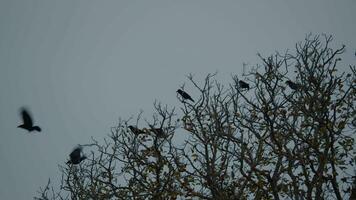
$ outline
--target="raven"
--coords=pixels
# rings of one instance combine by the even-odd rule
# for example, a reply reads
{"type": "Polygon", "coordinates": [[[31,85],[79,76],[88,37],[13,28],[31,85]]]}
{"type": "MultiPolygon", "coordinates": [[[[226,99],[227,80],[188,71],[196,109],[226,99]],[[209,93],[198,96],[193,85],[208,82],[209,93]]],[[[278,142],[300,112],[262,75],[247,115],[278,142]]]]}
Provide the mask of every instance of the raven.
{"type": "Polygon", "coordinates": [[[250,89],[249,84],[241,80],[239,82],[239,87],[245,89],[249,90],[250,89]]]}
{"type": "Polygon", "coordinates": [[[131,125],[127,127],[133,132],[133,133],[137,135],[142,134],[146,133],[145,132],[145,131],[131,125]]]}
{"type": "Polygon", "coordinates": [[[22,128],[29,131],[29,132],[36,131],[41,132],[41,128],[38,126],[33,126],[33,121],[28,111],[28,109],[27,111],[24,107],[22,108],[21,109],[21,113],[23,121],[23,124],[18,126],[18,128],[22,128]]]}
{"type": "Polygon", "coordinates": [[[83,160],[87,158],[85,155],[82,155],[82,148],[83,147],[79,146],[77,147],[71,152],[69,156],[70,156],[70,160],[66,163],[69,164],[78,164],[83,160]]]}
{"type": "Polygon", "coordinates": [[[289,80],[288,80],[285,82],[291,89],[296,90],[299,88],[299,85],[289,80]]]}
{"type": "Polygon", "coordinates": [[[175,92],[177,92],[181,95],[183,99],[188,99],[192,101],[193,103],[194,101],[189,94],[184,91],[180,89],[179,89],[175,92]]]}

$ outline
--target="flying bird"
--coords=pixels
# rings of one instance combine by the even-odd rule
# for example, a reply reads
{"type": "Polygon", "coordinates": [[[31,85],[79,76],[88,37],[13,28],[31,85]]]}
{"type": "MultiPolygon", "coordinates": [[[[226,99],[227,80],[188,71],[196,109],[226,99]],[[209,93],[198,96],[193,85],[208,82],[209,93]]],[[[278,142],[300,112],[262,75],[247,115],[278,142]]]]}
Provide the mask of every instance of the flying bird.
{"type": "Polygon", "coordinates": [[[137,135],[142,134],[146,133],[145,132],[145,131],[131,125],[127,127],[133,132],[133,133],[137,135]]]}
{"type": "Polygon", "coordinates": [[[66,163],[69,164],[78,164],[83,160],[87,158],[85,155],[82,155],[82,148],[83,147],[79,146],[77,147],[71,152],[69,156],[70,156],[70,160],[66,163]]]}
{"type": "Polygon", "coordinates": [[[245,89],[249,90],[250,89],[249,84],[241,80],[237,83],[239,83],[239,87],[245,89]]]}
{"type": "Polygon", "coordinates": [[[33,126],[33,121],[31,116],[28,111],[28,110],[24,109],[26,108],[21,108],[21,115],[23,120],[23,124],[18,126],[18,128],[22,128],[29,131],[29,132],[36,131],[41,132],[41,128],[38,126],[33,126]]]}
{"type": "Polygon", "coordinates": [[[184,91],[180,89],[179,88],[176,92],[180,94],[185,101],[187,99],[192,101],[193,103],[194,101],[189,94],[184,91]]]}
{"type": "Polygon", "coordinates": [[[296,90],[299,88],[299,85],[289,80],[288,80],[285,82],[291,89],[296,90]]]}

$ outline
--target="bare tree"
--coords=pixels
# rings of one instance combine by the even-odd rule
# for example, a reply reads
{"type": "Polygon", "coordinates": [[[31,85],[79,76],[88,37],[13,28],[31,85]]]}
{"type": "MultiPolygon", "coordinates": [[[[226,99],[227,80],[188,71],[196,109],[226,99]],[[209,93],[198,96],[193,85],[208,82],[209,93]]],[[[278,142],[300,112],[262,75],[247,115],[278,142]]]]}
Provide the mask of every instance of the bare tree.
{"type": "Polygon", "coordinates": [[[351,196],[355,158],[354,146],[356,85],[356,66],[350,66],[350,73],[337,71],[345,46],[334,50],[330,45],[333,37],[324,35],[320,36],[308,35],[304,41],[296,44],[294,53],[275,54],[266,58],[259,55],[262,63],[253,67],[247,75],[232,77],[232,83],[226,86],[217,81],[214,74],[209,74],[201,85],[195,80],[193,74],[188,76],[189,83],[199,92],[193,96],[196,101],[186,101],[177,95],[181,103],[180,110],[171,109],[159,103],[154,103],[155,111],[151,121],[144,119],[140,113],[136,120],[121,120],[117,127],[113,128],[110,136],[101,143],[94,140],[92,153],[89,159],[78,165],[61,166],[62,182],[59,190],[52,189],[49,184],[39,192],[37,199],[344,199],[351,196]],[[184,142],[178,142],[180,138],[184,138],[184,142]]]}

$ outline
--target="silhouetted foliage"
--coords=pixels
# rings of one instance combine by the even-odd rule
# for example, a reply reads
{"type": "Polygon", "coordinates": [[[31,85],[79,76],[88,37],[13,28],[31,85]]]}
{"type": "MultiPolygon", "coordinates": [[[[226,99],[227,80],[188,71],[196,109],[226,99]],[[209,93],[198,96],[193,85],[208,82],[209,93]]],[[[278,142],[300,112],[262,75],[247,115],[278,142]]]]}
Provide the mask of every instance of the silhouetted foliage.
{"type": "Polygon", "coordinates": [[[350,186],[350,190],[351,194],[349,200],[356,200],[356,176],[351,177],[353,178],[353,183],[351,188],[350,186]]]}
{"type": "Polygon", "coordinates": [[[276,54],[266,58],[260,57],[263,63],[252,68],[248,74],[243,74],[247,84],[252,84],[253,88],[243,87],[237,76],[233,76],[231,85],[222,85],[215,78],[215,74],[209,74],[201,85],[189,74],[188,79],[198,92],[200,98],[194,105],[181,101],[180,110],[171,109],[159,103],[154,104],[155,111],[151,121],[142,118],[141,113],[137,117],[135,127],[148,127],[142,129],[146,134],[137,134],[126,124],[133,124],[132,119],[120,120],[118,125],[112,129],[112,134],[101,143],[94,140],[92,152],[87,161],[74,167],[68,166],[61,167],[62,179],[60,190],[53,190],[49,185],[40,191],[40,199],[340,199],[350,199],[353,177],[352,173],[355,163],[354,140],[355,124],[352,123],[356,116],[355,104],[356,96],[356,66],[350,66],[350,73],[338,72],[339,57],[344,51],[344,47],[335,50],[329,47],[332,37],[323,35],[322,37],[308,35],[304,42],[296,44],[296,53],[276,54]],[[303,89],[294,90],[286,89],[286,80],[296,80],[303,89]],[[242,91],[240,88],[251,89],[242,91]]]}

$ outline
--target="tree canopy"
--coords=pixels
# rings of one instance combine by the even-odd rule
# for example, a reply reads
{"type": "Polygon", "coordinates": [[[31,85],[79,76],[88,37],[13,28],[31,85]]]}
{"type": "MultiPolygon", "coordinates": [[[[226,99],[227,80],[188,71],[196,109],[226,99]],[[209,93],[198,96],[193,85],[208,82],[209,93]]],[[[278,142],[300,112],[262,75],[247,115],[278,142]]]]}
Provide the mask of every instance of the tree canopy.
{"type": "MultiPolygon", "coordinates": [[[[150,119],[144,118],[142,112],[136,117],[125,120],[121,119],[108,137],[102,142],[92,141],[91,152],[84,161],[77,165],[64,164],[59,168],[62,175],[61,187],[57,189],[49,183],[46,187],[40,189],[37,199],[203,199],[344,199],[350,197],[354,174],[355,154],[354,150],[356,118],[355,102],[356,98],[356,66],[342,67],[341,57],[346,47],[331,48],[332,37],[325,35],[308,35],[305,40],[296,44],[294,52],[277,53],[267,57],[259,56],[261,63],[251,67],[247,74],[232,76],[230,85],[223,85],[216,78],[215,74],[209,74],[202,82],[196,81],[193,75],[188,75],[188,83],[196,90],[188,92],[196,102],[187,101],[177,94],[177,98],[180,102],[180,108],[172,108],[159,102],[154,103],[154,114],[150,119]],[[241,81],[249,86],[242,86],[241,81]],[[350,69],[344,72],[339,69],[350,69]]],[[[184,84],[180,89],[184,90],[184,84]]]]}

